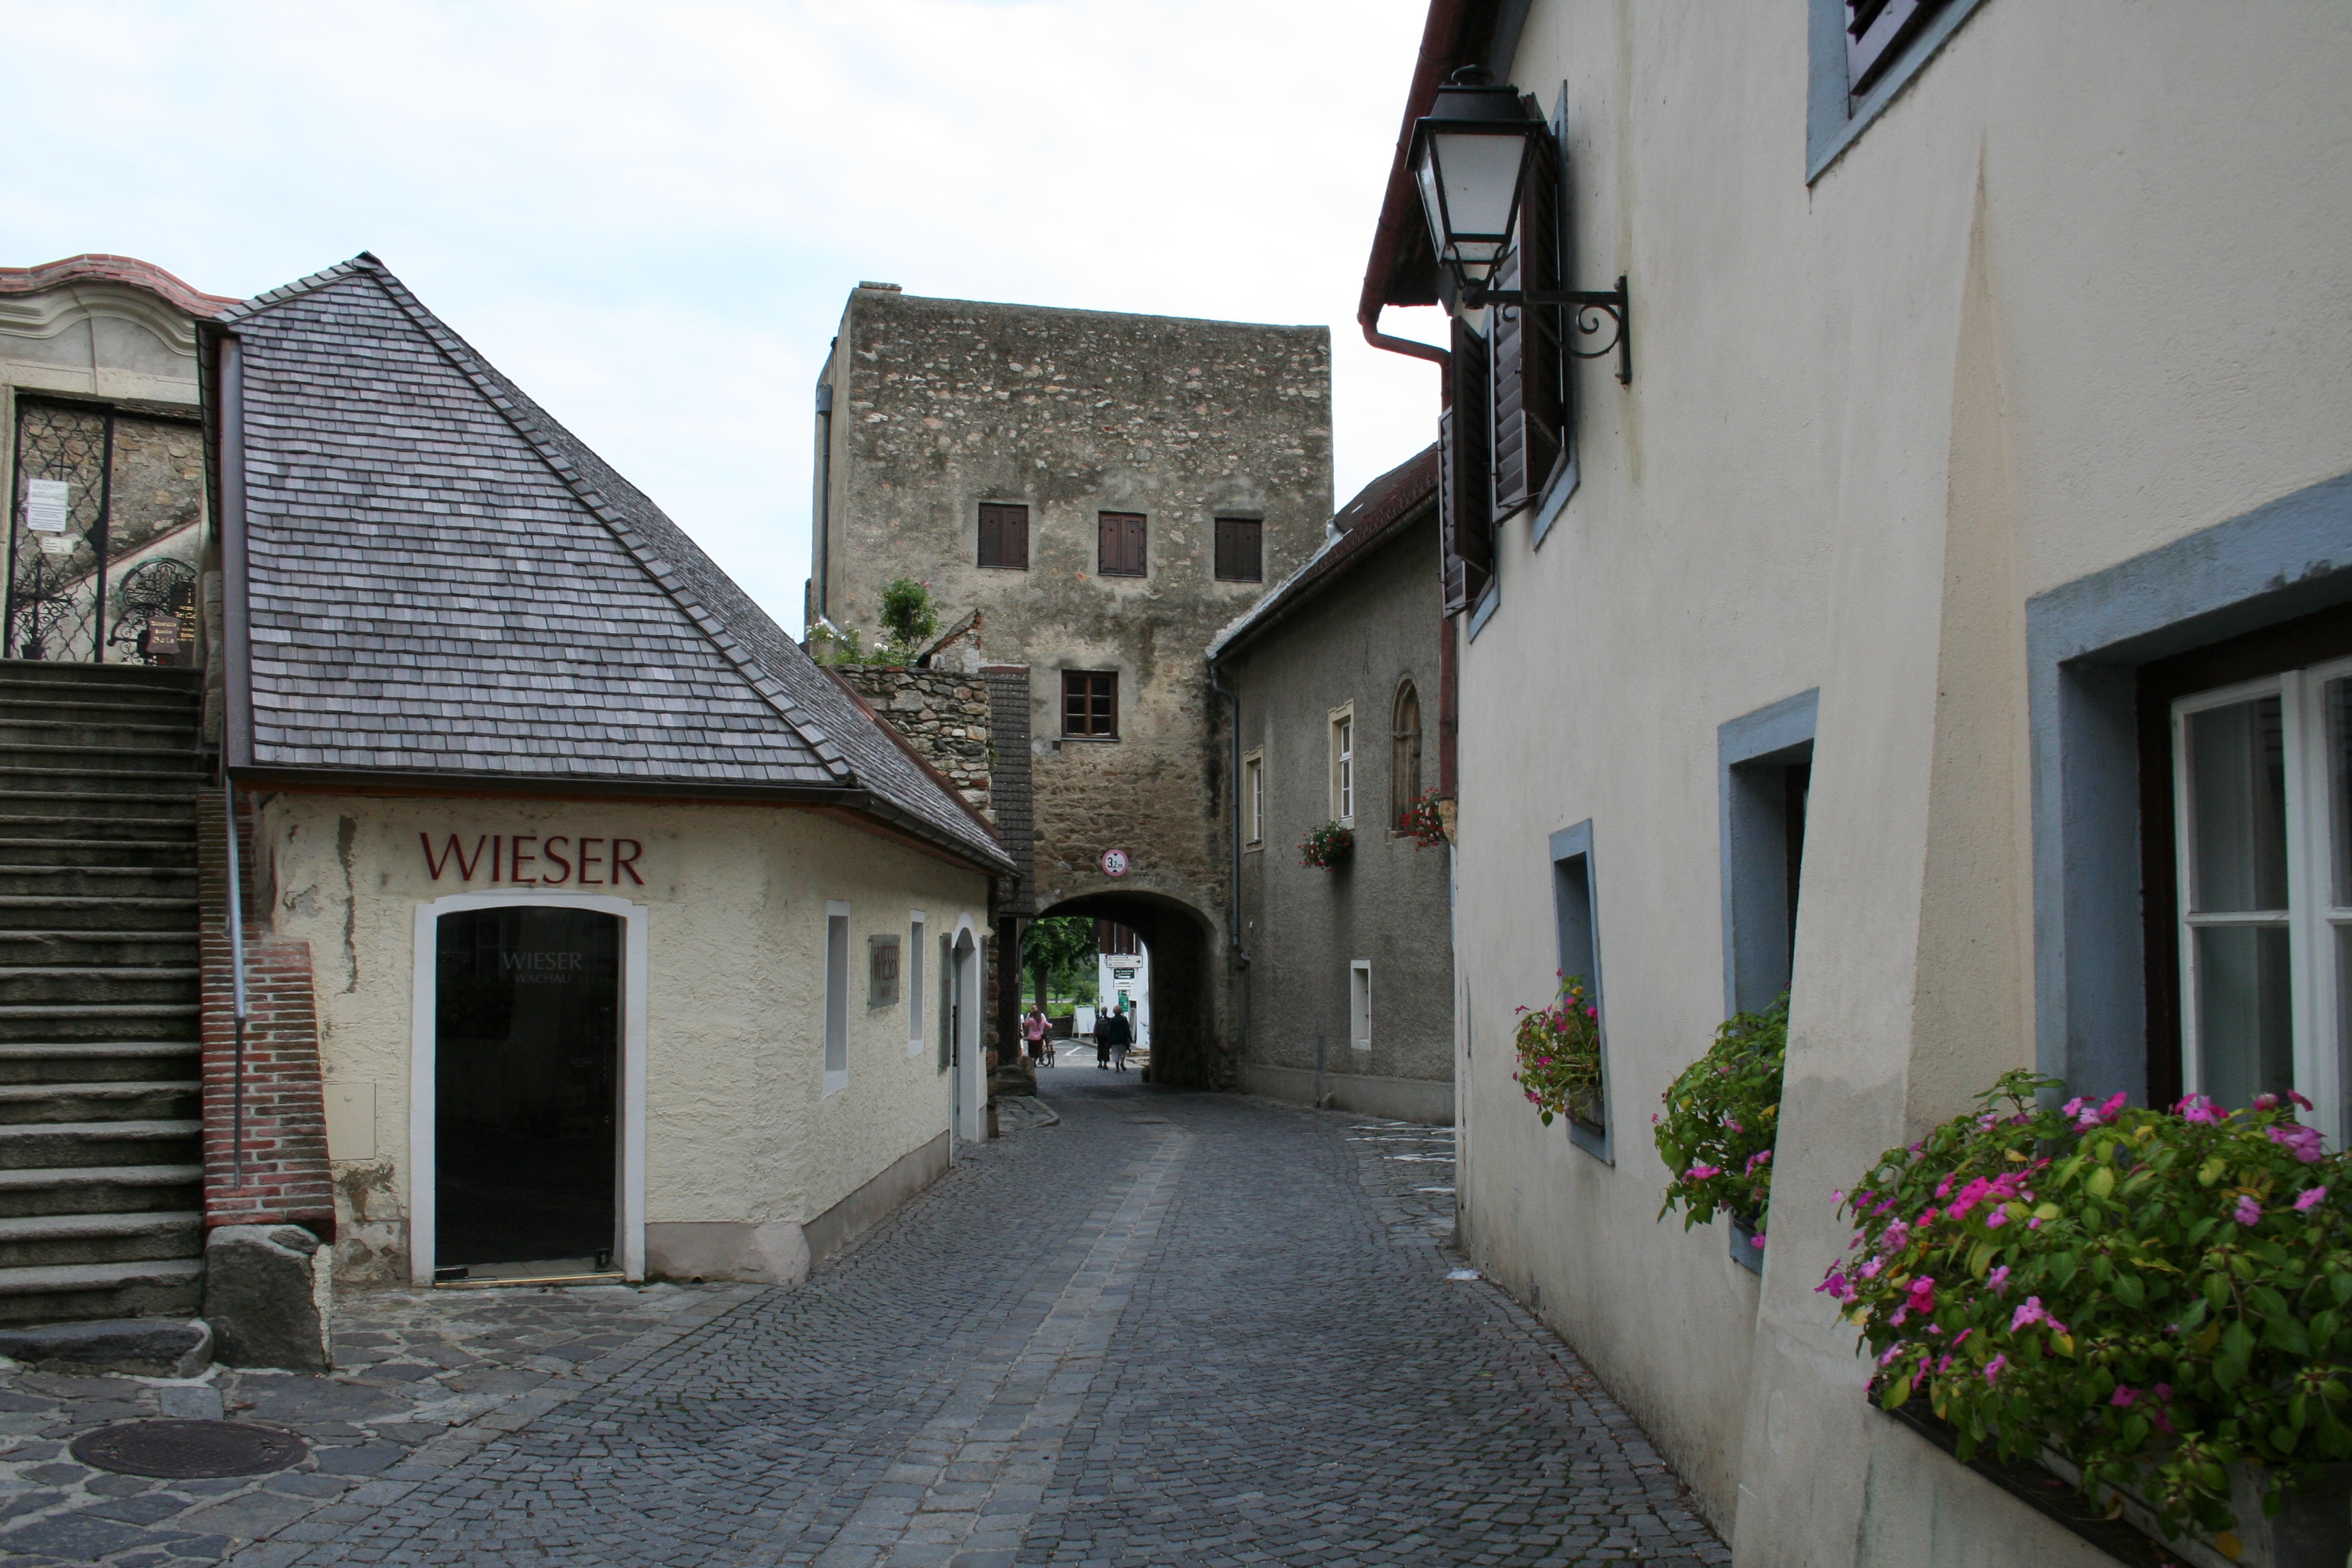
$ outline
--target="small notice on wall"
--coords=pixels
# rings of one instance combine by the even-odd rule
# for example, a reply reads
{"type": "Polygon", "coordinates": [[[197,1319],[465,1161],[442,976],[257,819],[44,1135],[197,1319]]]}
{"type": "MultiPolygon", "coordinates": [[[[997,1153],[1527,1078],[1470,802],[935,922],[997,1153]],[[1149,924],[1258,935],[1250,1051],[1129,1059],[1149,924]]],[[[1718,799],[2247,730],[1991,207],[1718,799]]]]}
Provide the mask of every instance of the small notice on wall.
{"type": "Polygon", "coordinates": [[[31,479],[26,482],[25,513],[26,526],[35,533],[58,534],[67,531],[69,510],[69,485],[66,480],[31,479]]]}

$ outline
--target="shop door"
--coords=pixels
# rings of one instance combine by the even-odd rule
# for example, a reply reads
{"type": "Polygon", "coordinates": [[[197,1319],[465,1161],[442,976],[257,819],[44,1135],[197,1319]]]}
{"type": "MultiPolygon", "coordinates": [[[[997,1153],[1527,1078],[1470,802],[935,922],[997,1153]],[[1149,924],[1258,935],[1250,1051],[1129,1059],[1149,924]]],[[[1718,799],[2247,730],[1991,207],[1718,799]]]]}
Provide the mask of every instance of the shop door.
{"type": "Polygon", "coordinates": [[[505,907],[443,915],[437,928],[436,1278],[558,1277],[610,1271],[616,1241],[618,1150],[619,980],[624,922],[613,914],[558,908],[505,907]]]}

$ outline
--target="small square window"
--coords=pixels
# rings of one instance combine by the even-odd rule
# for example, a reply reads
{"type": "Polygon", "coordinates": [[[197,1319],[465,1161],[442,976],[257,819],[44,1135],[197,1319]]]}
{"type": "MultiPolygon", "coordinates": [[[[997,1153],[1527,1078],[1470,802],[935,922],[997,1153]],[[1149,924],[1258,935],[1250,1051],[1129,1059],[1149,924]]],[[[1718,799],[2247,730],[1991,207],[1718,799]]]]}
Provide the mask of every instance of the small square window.
{"type": "Polygon", "coordinates": [[[981,567],[1025,571],[1029,565],[1028,541],[1029,509],[1024,504],[982,503],[979,508],[977,565],[981,567]]]}
{"type": "Polygon", "coordinates": [[[1063,734],[1069,738],[1116,739],[1118,734],[1118,678],[1115,672],[1084,671],[1064,671],[1063,734]]]}
{"type": "Polygon", "coordinates": [[[1255,583],[1263,580],[1262,544],[1263,521],[1254,519],[1222,518],[1215,520],[1214,575],[1220,581],[1255,583]]]}

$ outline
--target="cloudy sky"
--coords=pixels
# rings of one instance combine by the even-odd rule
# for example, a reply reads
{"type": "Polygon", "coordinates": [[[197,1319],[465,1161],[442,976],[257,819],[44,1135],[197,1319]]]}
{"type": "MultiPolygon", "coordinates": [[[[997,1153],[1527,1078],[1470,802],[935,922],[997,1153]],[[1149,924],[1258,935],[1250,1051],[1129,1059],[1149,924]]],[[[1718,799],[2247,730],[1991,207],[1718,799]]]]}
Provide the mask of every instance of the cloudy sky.
{"type": "Polygon", "coordinates": [[[136,255],[212,293],[248,296],[366,249],[380,255],[425,301],[667,509],[787,626],[798,629],[807,559],[810,390],[847,290],[861,279],[894,281],[919,294],[1330,326],[1335,352],[1336,491],[1342,498],[1433,437],[1434,368],[1365,346],[1351,316],[1418,39],[1423,0],[773,0],[770,4],[376,0],[375,5],[0,0],[0,100],[9,105],[9,154],[0,161],[0,265],[28,265],[86,250],[136,255]]]}

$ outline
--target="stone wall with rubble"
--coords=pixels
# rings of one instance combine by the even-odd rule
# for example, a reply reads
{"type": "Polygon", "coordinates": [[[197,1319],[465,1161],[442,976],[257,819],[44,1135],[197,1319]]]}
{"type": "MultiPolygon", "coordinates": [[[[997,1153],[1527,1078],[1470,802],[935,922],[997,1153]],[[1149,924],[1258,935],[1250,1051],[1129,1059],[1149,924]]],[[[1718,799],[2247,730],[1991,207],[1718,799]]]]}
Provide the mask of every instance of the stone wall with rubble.
{"type": "Polygon", "coordinates": [[[965,800],[992,819],[991,700],[988,688],[981,675],[891,666],[842,665],[831,667],[934,768],[950,779],[965,800]]]}
{"type": "Polygon", "coordinates": [[[1213,635],[1314,552],[1331,512],[1328,332],[1324,329],[1175,319],[922,298],[873,285],[854,291],[820,386],[822,451],[810,611],[875,641],[883,589],[901,576],[926,582],[946,625],[978,609],[983,625],[957,658],[966,668],[1023,667],[1029,672],[1036,912],[1102,915],[1135,928],[1154,949],[1154,1074],[1203,1085],[1232,1082],[1235,1019],[1225,925],[1229,889],[1220,823],[1229,807],[1219,707],[1202,662],[1213,635]],[[1117,677],[1117,735],[1097,740],[1064,734],[1064,674],[1080,670],[1117,677]],[[1028,508],[1026,568],[978,565],[978,509],[984,501],[1028,508]],[[1108,577],[1097,570],[1097,523],[1103,511],[1146,517],[1144,574],[1108,577]],[[1262,525],[1261,580],[1222,581],[1213,569],[1217,520],[1253,519],[1262,525]]]}

